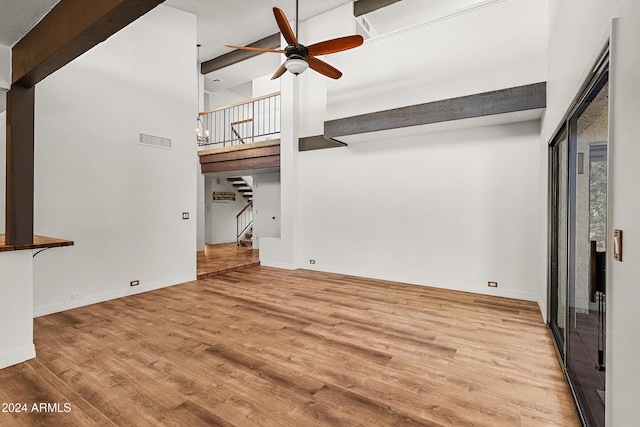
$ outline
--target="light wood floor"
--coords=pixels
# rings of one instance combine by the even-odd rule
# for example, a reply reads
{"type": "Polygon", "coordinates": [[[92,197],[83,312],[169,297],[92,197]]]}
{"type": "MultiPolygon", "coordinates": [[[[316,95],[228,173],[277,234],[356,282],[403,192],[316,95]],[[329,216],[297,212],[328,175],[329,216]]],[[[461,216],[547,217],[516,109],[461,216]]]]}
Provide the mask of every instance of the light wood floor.
{"type": "Polygon", "coordinates": [[[250,247],[238,246],[234,243],[224,243],[222,244],[204,244],[204,251],[197,251],[197,279],[203,279],[227,272],[259,265],[259,251],[255,250],[250,247]]]}
{"type": "Polygon", "coordinates": [[[35,319],[35,340],[38,356],[33,360],[0,371],[0,402],[70,404],[70,413],[0,413],[0,425],[103,426],[406,426],[579,426],[577,417],[546,327],[534,303],[323,273],[254,267],[193,282],[35,319]]]}

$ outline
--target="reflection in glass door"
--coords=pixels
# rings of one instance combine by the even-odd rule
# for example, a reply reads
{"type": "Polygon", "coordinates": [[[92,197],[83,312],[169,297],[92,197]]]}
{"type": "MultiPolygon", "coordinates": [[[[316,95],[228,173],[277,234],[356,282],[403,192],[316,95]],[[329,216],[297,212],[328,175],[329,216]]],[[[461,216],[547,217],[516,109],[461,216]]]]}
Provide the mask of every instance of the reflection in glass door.
{"type": "Polygon", "coordinates": [[[584,422],[588,426],[604,426],[605,404],[605,370],[606,362],[605,339],[607,223],[608,73],[605,68],[593,82],[586,94],[569,117],[566,125],[552,142],[550,153],[550,313],[549,324],[584,422]]]}
{"type": "Polygon", "coordinates": [[[570,222],[571,238],[569,280],[569,316],[567,326],[567,371],[580,405],[592,426],[604,426],[605,390],[604,316],[606,290],[604,282],[606,263],[607,169],[608,119],[608,88],[606,73],[593,88],[570,121],[570,158],[571,213],[570,222]]]}

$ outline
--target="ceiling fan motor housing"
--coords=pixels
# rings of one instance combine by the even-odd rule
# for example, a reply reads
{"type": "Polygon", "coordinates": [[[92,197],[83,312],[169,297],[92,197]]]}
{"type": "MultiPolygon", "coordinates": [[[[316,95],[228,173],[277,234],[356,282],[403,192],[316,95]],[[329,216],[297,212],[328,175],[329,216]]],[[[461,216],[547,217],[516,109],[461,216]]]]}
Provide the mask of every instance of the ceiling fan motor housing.
{"type": "Polygon", "coordinates": [[[285,55],[288,59],[292,59],[296,58],[306,60],[308,57],[308,50],[306,46],[299,44],[297,48],[295,45],[290,45],[285,48],[285,55]]]}

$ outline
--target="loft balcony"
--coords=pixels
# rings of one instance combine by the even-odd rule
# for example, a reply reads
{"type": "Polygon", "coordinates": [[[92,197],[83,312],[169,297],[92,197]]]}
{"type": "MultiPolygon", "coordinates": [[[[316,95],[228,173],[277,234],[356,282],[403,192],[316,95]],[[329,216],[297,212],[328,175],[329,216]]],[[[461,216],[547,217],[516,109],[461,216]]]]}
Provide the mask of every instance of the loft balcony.
{"type": "Polygon", "coordinates": [[[229,106],[214,109],[199,113],[198,118],[197,135],[198,145],[207,150],[218,148],[248,144],[268,140],[279,139],[281,126],[280,91],[229,106]]]}
{"type": "Polygon", "coordinates": [[[280,168],[280,128],[281,124],[280,93],[277,92],[240,103],[199,113],[198,119],[197,138],[200,149],[198,153],[202,173],[236,173],[242,171],[275,170],[280,168]]]}

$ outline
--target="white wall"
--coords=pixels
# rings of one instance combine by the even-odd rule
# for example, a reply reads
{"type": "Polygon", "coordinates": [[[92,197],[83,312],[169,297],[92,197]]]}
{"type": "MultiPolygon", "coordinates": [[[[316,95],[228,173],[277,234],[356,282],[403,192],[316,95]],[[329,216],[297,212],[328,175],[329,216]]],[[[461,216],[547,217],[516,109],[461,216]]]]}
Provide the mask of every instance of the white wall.
{"type": "Polygon", "coordinates": [[[197,110],[196,82],[196,21],[193,15],[164,6],[160,6],[37,85],[36,96],[36,142],[35,231],[40,234],[70,239],[76,243],[73,247],[47,251],[34,259],[34,294],[35,314],[39,315],[195,279],[197,158],[194,152],[193,128],[197,110]],[[171,150],[138,145],[139,133],[171,138],[173,146],[171,150]],[[140,280],[140,285],[134,289],[129,286],[131,280],[140,280]],[[182,212],[191,212],[191,220],[182,220],[182,212]],[[83,298],[71,300],[71,293],[80,292],[83,298]]]}
{"type": "Polygon", "coordinates": [[[327,109],[328,118],[338,118],[504,88],[546,81],[547,39],[547,0],[505,0],[455,17],[380,38],[367,40],[363,46],[328,56],[330,62],[345,74],[340,80],[327,82],[329,103],[327,109]]]}
{"type": "Polygon", "coordinates": [[[597,60],[609,37],[611,19],[614,13],[615,3],[609,0],[551,0],[549,4],[549,33],[547,95],[547,107],[542,128],[542,140],[547,142],[553,137],[553,133],[571,105],[571,103],[597,60]]]}
{"type": "Polygon", "coordinates": [[[11,85],[11,48],[0,44],[0,91],[9,89],[11,85]]]}
{"type": "MultiPolygon", "coordinates": [[[[6,112],[0,112],[0,234],[4,234],[5,232],[6,187],[6,112]]],[[[0,96],[4,97],[4,92],[0,96]]]]}
{"type": "Polygon", "coordinates": [[[271,77],[273,75],[267,75],[252,80],[252,96],[254,98],[266,95],[280,91],[280,79],[272,80],[271,77]]]}
{"type": "Polygon", "coordinates": [[[237,225],[236,220],[236,216],[245,206],[248,202],[233,187],[225,178],[220,178],[220,184],[217,184],[217,177],[213,176],[206,176],[207,182],[205,196],[205,200],[207,224],[208,233],[206,239],[206,243],[211,244],[227,243],[236,242],[236,231],[237,225]],[[213,203],[212,198],[212,192],[236,192],[236,202],[232,203],[213,203]]]}
{"type": "MultiPolygon", "coordinates": [[[[196,221],[196,250],[200,251],[204,250],[206,227],[206,220],[205,201],[204,197],[206,184],[204,175],[200,173],[200,166],[198,166],[198,171],[196,181],[196,193],[197,201],[195,217],[196,221]]],[[[208,95],[204,90],[204,77],[198,72],[197,76],[198,82],[198,91],[197,95],[198,99],[198,112],[208,109],[208,95]]],[[[202,147],[197,146],[194,149],[198,152],[202,147]]],[[[197,65],[199,71],[201,65],[199,61],[197,65]]]]}
{"type": "Polygon", "coordinates": [[[253,230],[254,239],[253,247],[259,250],[261,238],[276,238],[280,237],[280,224],[281,219],[280,210],[280,196],[281,190],[279,173],[265,174],[254,175],[254,182],[253,186],[254,202],[253,213],[254,223],[253,230]]]}
{"type": "Polygon", "coordinates": [[[206,238],[205,237],[207,233],[206,229],[207,213],[205,205],[205,199],[206,187],[205,176],[198,170],[196,187],[197,187],[196,229],[196,251],[203,251],[206,238]]]}
{"type": "MultiPolygon", "coordinates": [[[[208,110],[223,107],[246,101],[246,97],[228,90],[220,90],[222,91],[210,92],[205,92],[206,101],[206,105],[205,109],[208,110]]],[[[204,147],[205,149],[208,147],[204,147]]]]}
{"type": "MultiPolygon", "coordinates": [[[[623,230],[623,262],[613,261],[610,250],[608,269],[607,334],[607,426],[630,425],[636,423],[638,411],[638,384],[640,380],[640,367],[637,356],[640,352],[640,313],[637,303],[640,299],[640,287],[637,282],[640,275],[640,188],[640,170],[637,163],[640,158],[640,147],[637,141],[640,130],[640,124],[637,117],[640,110],[640,53],[637,42],[640,38],[640,4],[633,0],[620,1],[619,20],[614,27],[611,48],[610,101],[610,142],[609,146],[610,178],[609,202],[610,212],[610,237],[614,228],[623,230]]],[[[610,238],[609,247],[613,246],[610,238]]]]}
{"type": "Polygon", "coordinates": [[[0,274],[2,278],[0,282],[0,369],[35,357],[35,348],[33,342],[33,287],[32,254],[31,250],[10,252],[0,252],[0,274]]]}
{"type": "Polygon", "coordinates": [[[544,234],[537,225],[536,204],[540,196],[537,156],[539,144],[539,121],[468,129],[417,136],[402,140],[386,140],[351,145],[345,148],[303,152],[300,161],[300,209],[302,241],[299,256],[300,265],[309,268],[475,292],[507,296],[537,301],[539,281],[544,279],[544,265],[530,257],[544,242],[544,234]],[[500,282],[498,289],[488,288],[488,280],[500,282]]]}
{"type": "MultiPolygon", "coordinates": [[[[285,74],[281,80],[283,97],[282,232],[278,247],[270,238],[260,242],[262,264],[286,267],[291,266],[346,273],[535,300],[543,305],[545,276],[545,210],[539,204],[546,199],[546,186],[540,161],[539,122],[534,122],[461,130],[354,144],[346,148],[289,154],[289,131],[295,137],[313,133],[314,125],[306,117],[322,114],[323,94],[306,88],[307,73],[299,77],[300,93],[299,99],[285,74]],[[299,101],[299,116],[289,117],[287,107],[299,101]],[[487,288],[487,280],[499,281],[498,289],[487,288]],[[410,180],[408,187],[401,180],[410,180]]],[[[546,80],[547,1],[508,0],[461,16],[372,41],[347,52],[328,56],[326,60],[345,73],[339,81],[327,80],[328,104],[326,115],[328,119],[546,80]]]]}
{"type": "Polygon", "coordinates": [[[204,218],[203,231],[203,251],[204,249],[204,244],[213,242],[213,210],[211,205],[212,203],[211,199],[213,190],[212,185],[212,178],[200,173],[203,181],[203,188],[201,193],[199,193],[199,199],[202,199],[202,210],[204,218]]]}
{"type": "MultiPolygon", "coordinates": [[[[334,80],[326,77],[310,69],[299,79],[300,83],[300,137],[320,135],[324,134],[324,122],[327,118],[327,96],[328,87],[338,83],[334,80]]],[[[349,3],[303,22],[300,31],[300,39],[305,41],[307,45],[325,40],[343,36],[351,35],[356,33],[355,22],[353,15],[353,3],[349,3]]],[[[334,55],[325,55],[318,58],[334,66],[334,55]]]]}
{"type": "Polygon", "coordinates": [[[636,357],[640,349],[640,314],[637,309],[637,302],[640,298],[640,287],[636,284],[640,272],[640,240],[636,238],[640,231],[640,193],[636,184],[640,179],[640,171],[637,166],[640,150],[636,140],[640,130],[637,115],[640,110],[640,57],[636,42],[640,37],[640,6],[636,0],[609,1],[605,0],[569,0],[552,2],[550,21],[550,31],[548,105],[543,128],[543,142],[545,146],[593,65],[611,30],[611,17],[620,17],[612,31],[610,73],[609,209],[609,247],[612,247],[613,229],[622,229],[625,235],[623,262],[614,261],[609,250],[607,286],[607,366],[606,387],[607,393],[606,426],[632,425],[636,421],[638,397],[637,385],[640,380],[640,369],[636,357]]]}
{"type": "Polygon", "coordinates": [[[300,110],[299,109],[299,78],[286,72],[280,79],[281,85],[281,117],[280,172],[280,238],[274,238],[264,237],[259,239],[260,258],[261,264],[267,266],[291,269],[298,268],[295,261],[300,239],[299,230],[299,160],[298,143],[300,110]]]}

